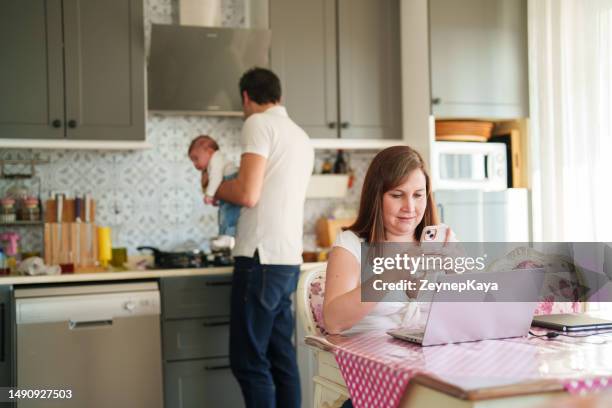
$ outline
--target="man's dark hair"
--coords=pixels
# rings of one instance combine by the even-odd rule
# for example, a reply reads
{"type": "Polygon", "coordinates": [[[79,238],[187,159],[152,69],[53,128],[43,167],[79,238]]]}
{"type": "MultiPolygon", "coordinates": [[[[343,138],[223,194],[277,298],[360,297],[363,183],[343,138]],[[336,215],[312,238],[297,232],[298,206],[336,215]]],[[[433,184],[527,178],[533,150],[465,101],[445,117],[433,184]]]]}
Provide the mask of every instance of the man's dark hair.
{"type": "Polygon", "coordinates": [[[254,67],[245,72],[241,78],[239,83],[241,98],[243,98],[243,92],[246,91],[249,98],[258,104],[276,103],[280,102],[281,94],[281,88],[280,81],[276,74],[270,70],[258,67],[254,67]]]}

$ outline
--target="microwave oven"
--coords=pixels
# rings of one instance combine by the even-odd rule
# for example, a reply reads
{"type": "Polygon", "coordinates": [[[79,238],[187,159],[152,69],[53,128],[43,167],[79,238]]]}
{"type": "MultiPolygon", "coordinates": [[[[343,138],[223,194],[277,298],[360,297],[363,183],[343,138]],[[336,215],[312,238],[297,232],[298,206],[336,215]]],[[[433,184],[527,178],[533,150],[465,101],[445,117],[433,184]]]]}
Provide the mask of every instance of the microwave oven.
{"type": "Polygon", "coordinates": [[[433,143],[432,166],[432,185],[434,190],[451,190],[464,189],[488,191],[497,191],[504,190],[508,187],[507,174],[507,146],[503,143],[459,142],[438,141],[433,143]]]}

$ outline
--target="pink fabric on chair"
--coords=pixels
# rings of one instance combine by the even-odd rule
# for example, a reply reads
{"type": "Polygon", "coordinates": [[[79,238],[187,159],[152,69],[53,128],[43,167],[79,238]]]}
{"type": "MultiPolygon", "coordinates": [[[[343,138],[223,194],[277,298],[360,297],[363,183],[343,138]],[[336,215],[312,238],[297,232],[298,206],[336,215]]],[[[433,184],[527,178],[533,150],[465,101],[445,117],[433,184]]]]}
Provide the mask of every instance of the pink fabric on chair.
{"type": "Polygon", "coordinates": [[[539,303],[534,313],[536,315],[542,315],[564,313],[575,313],[581,311],[579,299],[580,299],[582,289],[579,280],[578,274],[574,265],[566,259],[560,256],[543,254],[531,248],[518,248],[511,252],[502,259],[494,262],[487,270],[494,271],[513,269],[544,268],[546,271],[545,289],[551,294],[544,297],[545,300],[539,303]],[[567,299],[567,302],[554,301],[561,298],[567,299]],[[569,281],[567,277],[568,272],[572,277],[569,281]],[[555,271],[562,271],[562,273],[555,273],[555,271]]]}
{"type": "Polygon", "coordinates": [[[324,276],[318,276],[311,282],[309,290],[310,307],[316,327],[319,330],[320,334],[325,334],[323,315],[323,305],[325,285],[325,280],[324,276]]]}

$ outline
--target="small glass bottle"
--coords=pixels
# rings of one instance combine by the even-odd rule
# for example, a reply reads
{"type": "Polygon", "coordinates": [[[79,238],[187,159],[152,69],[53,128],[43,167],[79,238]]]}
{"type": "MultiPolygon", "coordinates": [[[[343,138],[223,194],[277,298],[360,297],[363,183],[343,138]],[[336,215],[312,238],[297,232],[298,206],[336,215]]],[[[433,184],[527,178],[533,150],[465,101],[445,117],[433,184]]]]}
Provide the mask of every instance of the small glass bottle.
{"type": "Polygon", "coordinates": [[[344,158],[343,152],[342,150],[338,150],[335,162],[334,163],[333,170],[334,174],[346,174],[348,171],[348,167],[346,162],[344,158]]]}
{"type": "Polygon", "coordinates": [[[330,158],[326,158],[323,163],[322,166],[321,174],[331,174],[333,169],[333,166],[331,161],[330,158]]]}

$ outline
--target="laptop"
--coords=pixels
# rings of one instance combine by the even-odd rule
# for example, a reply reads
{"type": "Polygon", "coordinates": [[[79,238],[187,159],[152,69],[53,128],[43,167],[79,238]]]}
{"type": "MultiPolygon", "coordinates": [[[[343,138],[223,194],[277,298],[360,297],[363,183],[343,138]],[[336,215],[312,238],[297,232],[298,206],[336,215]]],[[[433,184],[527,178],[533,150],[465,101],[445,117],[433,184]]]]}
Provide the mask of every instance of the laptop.
{"type": "MultiPolygon", "coordinates": [[[[421,330],[405,328],[399,328],[387,331],[392,337],[425,346],[464,342],[525,336],[528,334],[538,302],[525,301],[499,302],[490,301],[485,303],[487,294],[482,294],[482,301],[456,302],[436,301],[437,294],[434,293],[425,327],[421,330]]],[[[504,272],[469,274],[481,278],[486,276],[493,281],[508,282],[510,276],[513,287],[521,293],[521,299],[537,299],[544,280],[544,269],[523,269],[504,272]]],[[[441,277],[437,282],[456,281],[458,275],[447,275],[441,277]]],[[[464,281],[467,275],[460,276],[464,281]]]]}
{"type": "Polygon", "coordinates": [[[558,331],[569,332],[592,330],[612,329],[612,321],[599,318],[585,314],[579,314],[556,314],[537,316],[533,318],[533,325],[536,326],[558,331]]]}
{"type": "MultiPolygon", "coordinates": [[[[600,318],[587,314],[572,313],[570,314],[555,314],[539,316],[534,317],[532,325],[557,331],[566,332],[573,332],[591,330],[599,330],[612,329],[612,321],[600,318]]],[[[604,254],[603,271],[608,278],[612,281],[612,247],[604,243],[604,254]]]]}

